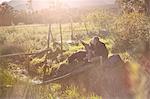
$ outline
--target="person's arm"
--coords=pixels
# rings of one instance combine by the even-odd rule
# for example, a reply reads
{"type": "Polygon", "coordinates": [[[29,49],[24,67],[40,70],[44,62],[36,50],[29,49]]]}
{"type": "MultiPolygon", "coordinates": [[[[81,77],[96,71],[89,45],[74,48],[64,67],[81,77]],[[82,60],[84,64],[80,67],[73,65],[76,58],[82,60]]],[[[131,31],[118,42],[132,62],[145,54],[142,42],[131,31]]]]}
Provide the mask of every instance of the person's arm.
{"type": "Polygon", "coordinates": [[[81,44],[84,46],[88,45],[84,42],[80,40],[81,44]]]}

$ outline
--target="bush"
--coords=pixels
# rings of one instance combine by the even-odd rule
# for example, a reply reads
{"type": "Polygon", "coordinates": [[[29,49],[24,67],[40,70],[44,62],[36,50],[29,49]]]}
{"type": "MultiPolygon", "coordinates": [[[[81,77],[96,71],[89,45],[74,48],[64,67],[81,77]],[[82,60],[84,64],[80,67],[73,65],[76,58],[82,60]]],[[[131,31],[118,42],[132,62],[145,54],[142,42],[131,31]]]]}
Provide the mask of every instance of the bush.
{"type": "Polygon", "coordinates": [[[104,37],[105,39],[105,36],[109,34],[110,30],[110,27],[112,23],[113,23],[115,18],[115,14],[110,11],[102,9],[100,10],[96,10],[92,12],[91,12],[87,15],[82,18],[83,20],[89,22],[87,25],[88,29],[89,31],[90,29],[90,33],[91,35],[96,33],[97,35],[97,32],[99,36],[103,38],[104,37]],[[93,34],[92,32],[93,30],[93,34]]]}
{"type": "Polygon", "coordinates": [[[0,68],[0,97],[1,97],[5,96],[8,90],[8,88],[12,86],[16,81],[16,80],[9,72],[5,70],[0,68]]]}
{"type": "Polygon", "coordinates": [[[0,34],[0,45],[4,44],[6,40],[6,36],[4,34],[0,34]]]}
{"type": "Polygon", "coordinates": [[[114,42],[113,51],[116,52],[133,51],[141,50],[141,48],[143,48],[144,41],[145,42],[149,40],[149,27],[148,29],[149,22],[150,22],[148,17],[147,17],[143,14],[136,13],[132,13],[130,14],[125,14],[121,16],[119,16],[116,20],[113,25],[112,31],[113,31],[114,42]],[[138,47],[137,48],[137,44],[139,45],[138,47]],[[142,45],[140,46],[139,43],[140,44],[142,45]]]}

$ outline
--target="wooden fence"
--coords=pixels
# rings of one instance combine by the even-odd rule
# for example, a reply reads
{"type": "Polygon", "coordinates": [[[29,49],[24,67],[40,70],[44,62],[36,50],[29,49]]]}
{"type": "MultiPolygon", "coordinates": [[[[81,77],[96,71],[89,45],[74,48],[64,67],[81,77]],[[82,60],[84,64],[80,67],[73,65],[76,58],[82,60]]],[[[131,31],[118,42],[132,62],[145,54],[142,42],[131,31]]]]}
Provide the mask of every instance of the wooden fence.
{"type": "MultiPolygon", "coordinates": [[[[63,24],[58,24],[59,28],[61,45],[61,50],[63,50],[63,33],[68,32],[70,32],[70,37],[73,38],[76,32],[86,32],[86,33],[90,32],[90,31],[87,26],[87,23],[85,22],[83,23],[79,23],[81,24],[84,24],[84,28],[80,29],[74,29],[73,23],[68,23],[70,24],[68,28],[70,28],[69,31],[63,30],[62,28],[63,24]]],[[[13,26],[16,28],[32,27],[42,27],[42,26],[46,27],[44,26],[48,27],[47,43],[47,49],[46,50],[42,50],[45,51],[48,49],[49,49],[50,45],[51,42],[49,41],[55,42],[54,41],[54,37],[52,29],[53,24],[45,25],[47,24],[41,24],[37,25],[27,25],[13,26]]],[[[14,56],[27,55],[31,55],[38,54],[40,51],[32,53],[19,53],[4,55],[0,55],[0,58],[13,57],[14,56]]],[[[101,30],[98,28],[100,27],[95,27],[97,28],[97,31],[101,30]]],[[[4,27],[0,27],[1,28],[6,28],[4,27]]],[[[78,23],[76,23],[76,24],[80,24],[78,23]]],[[[9,26],[8,27],[9,29],[9,26]]]]}
{"type": "MultiPolygon", "coordinates": [[[[18,56],[30,56],[37,55],[41,53],[46,53],[46,56],[48,56],[48,52],[50,51],[50,45],[51,41],[54,42],[54,37],[52,29],[53,24],[46,25],[42,24],[44,25],[28,25],[16,26],[13,27],[17,28],[32,27],[42,27],[42,26],[46,27],[44,26],[48,27],[47,40],[47,49],[44,50],[31,53],[17,53],[5,55],[0,55],[0,59],[12,58],[18,56]]],[[[69,28],[68,26],[69,30],[68,28],[69,31],[64,31],[62,28],[63,24],[60,23],[56,26],[59,26],[60,38],[61,50],[63,53],[63,33],[66,32],[70,32],[70,36],[72,40],[76,32],[83,32],[83,31],[87,33],[91,30],[89,30],[87,24],[86,22],[82,23],[79,24],[84,24],[84,28],[76,29],[75,30],[74,25],[72,22],[68,24],[69,28]]],[[[48,61],[48,57],[45,57],[45,67],[45,69],[47,64],[46,63],[48,61]]],[[[1,27],[4,28],[10,28],[8,27],[1,27]]],[[[30,67],[29,65],[31,64],[28,64],[28,68],[30,67]]]]}

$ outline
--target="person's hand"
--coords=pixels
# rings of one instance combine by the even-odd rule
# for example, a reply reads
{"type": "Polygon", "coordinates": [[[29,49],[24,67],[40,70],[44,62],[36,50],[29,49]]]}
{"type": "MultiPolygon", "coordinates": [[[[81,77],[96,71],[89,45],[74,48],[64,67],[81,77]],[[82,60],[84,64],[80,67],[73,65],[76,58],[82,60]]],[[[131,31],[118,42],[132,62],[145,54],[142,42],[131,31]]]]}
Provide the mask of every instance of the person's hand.
{"type": "Polygon", "coordinates": [[[96,52],[92,51],[92,54],[95,55],[95,53],[96,52]]]}

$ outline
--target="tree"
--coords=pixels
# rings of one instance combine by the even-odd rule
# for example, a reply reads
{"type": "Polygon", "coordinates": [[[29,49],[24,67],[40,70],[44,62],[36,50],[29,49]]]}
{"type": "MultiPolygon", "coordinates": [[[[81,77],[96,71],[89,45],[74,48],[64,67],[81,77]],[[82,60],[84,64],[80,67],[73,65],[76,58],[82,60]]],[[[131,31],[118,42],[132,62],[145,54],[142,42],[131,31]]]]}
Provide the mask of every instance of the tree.
{"type": "Polygon", "coordinates": [[[32,1],[33,0],[27,0],[28,5],[27,3],[29,11],[32,12],[33,12],[32,1]]]}
{"type": "MultiPolygon", "coordinates": [[[[147,27],[150,25],[148,24],[150,20],[149,19],[148,17],[150,16],[150,0],[117,0],[117,3],[121,6],[119,7],[123,10],[122,11],[126,16],[127,18],[128,16],[128,19],[124,17],[125,18],[123,22],[122,26],[121,25],[120,29],[123,28],[128,29],[126,30],[130,29],[130,31],[123,31],[125,32],[129,32],[128,34],[128,38],[132,37],[131,34],[132,32],[132,34],[141,35],[141,33],[144,34],[146,35],[144,36],[143,37],[143,41],[145,42],[144,46],[145,44],[145,53],[148,53],[150,48],[149,45],[150,47],[150,41],[149,37],[150,39],[149,29],[147,27]],[[129,25],[132,21],[135,21],[135,23],[134,22],[131,24],[134,24],[137,23],[138,24],[135,25],[140,26],[136,29],[130,27],[132,26],[129,25]],[[136,17],[138,18],[135,18],[131,16],[132,15],[134,15],[135,13],[135,17],[136,17]],[[139,14],[138,17],[137,15],[138,13],[142,13],[142,15],[139,14]],[[125,25],[127,26],[124,25],[124,23],[128,22],[129,23],[125,25]],[[128,21],[131,17],[133,18],[131,19],[133,20],[128,21]],[[142,23],[138,23],[136,22],[141,22],[142,23]],[[123,26],[125,26],[125,27],[121,27],[123,26]],[[140,34],[139,31],[141,32],[140,34]],[[126,28],[127,27],[129,28],[126,28]]],[[[131,40],[127,40],[127,38],[126,37],[126,40],[127,42],[131,40]]],[[[117,20],[121,21],[120,23],[122,23],[122,22],[120,19],[117,20]]],[[[137,40],[136,37],[135,39],[137,40]]],[[[129,46],[131,43],[130,41],[130,43],[129,46]]]]}
{"type": "Polygon", "coordinates": [[[150,0],[144,0],[145,2],[145,7],[146,13],[149,17],[150,15],[150,0]]]}
{"type": "Polygon", "coordinates": [[[7,4],[7,2],[3,2],[0,6],[0,21],[1,19],[0,25],[11,25],[15,16],[16,11],[15,11],[13,7],[7,4]]]}
{"type": "Polygon", "coordinates": [[[123,11],[127,12],[126,11],[129,13],[130,12],[137,11],[142,12],[140,11],[145,12],[149,17],[150,13],[150,0],[117,0],[116,2],[118,3],[123,10],[123,11]]]}
{"type": "Polygon", "coordinates": [[[115,16],[114,14],[109,11],[105,10],[101,10],[97,9],[99,10],[95,10],[91,12],[86,15],[85,14],[82,18],[83,21],[91,23],[88,25],[91,25],[93,27],[98,27],[98,29],[103,30],[104,29],[108,30],[110,25],[112,22],[115,16]]]}
{"type": "Polygon", "coordinates": [[[139,50],[141,48],[142,48],[144,47],[139,45],[141,44],[142,45],[147,41],[148,41],[150,37],[149,36],[149,27],[148,29],[149,22],[149,18],[143,14],[137,13],[133,12],[135,13],[125,14],[123,15],[118,17],[114,23],[115,43],[115,48],[118,48],[118,50],[124,51],[133,50],[136,48],[137,48],[137,49],[135,50],[139,50]],[[136,45],[138,44],[139,46],[136,45]],[[138,48],[137,47],[140,47],[138,48]]]}

